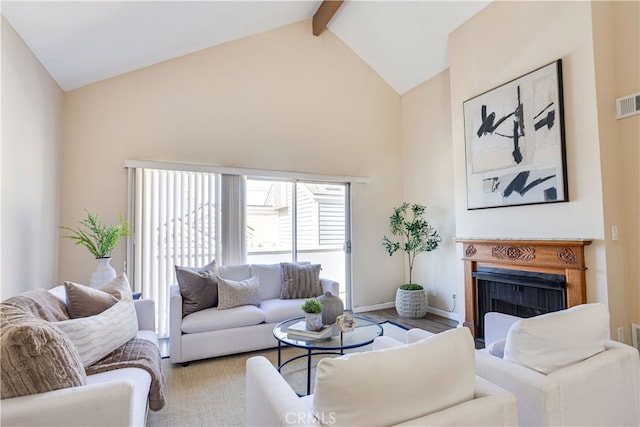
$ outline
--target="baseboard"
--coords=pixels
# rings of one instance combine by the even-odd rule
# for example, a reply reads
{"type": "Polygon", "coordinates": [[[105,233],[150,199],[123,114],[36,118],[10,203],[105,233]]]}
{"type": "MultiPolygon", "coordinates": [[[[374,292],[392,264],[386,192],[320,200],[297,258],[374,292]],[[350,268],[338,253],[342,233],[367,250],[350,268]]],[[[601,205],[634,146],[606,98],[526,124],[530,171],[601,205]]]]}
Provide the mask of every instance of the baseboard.
{"type": "MultiPolygon", "coordinates": [[[[395,308],[395,302],[388,302],[369,306],[363,306],[354,308],[353,311],[354,313],[358,313],[378,310],[390,308],[395,308]]],[[[427,307],[428,312],[457,322],[460,324],[459,317],[456,313],[449,312],[432,307],[427,307]]]]}
{"type": "Polygon", "coordinates": [[[427,307],[428,312],[448,319],[453,320],[459,323],[460,323],[459,318],[459,316],[455,313],[450,312],[442,310],[432,307],[428,306],[430,307],[427,307]]]}
{"type": "Polygon", "coordinates": [[[389,303],[375,304],[377,305],[365,306],[355,307],[353,310],[354,313],[358,313],[378,310],[390,308],[395,308],[395,303],[393,302],[387,302],[389,303]]]}

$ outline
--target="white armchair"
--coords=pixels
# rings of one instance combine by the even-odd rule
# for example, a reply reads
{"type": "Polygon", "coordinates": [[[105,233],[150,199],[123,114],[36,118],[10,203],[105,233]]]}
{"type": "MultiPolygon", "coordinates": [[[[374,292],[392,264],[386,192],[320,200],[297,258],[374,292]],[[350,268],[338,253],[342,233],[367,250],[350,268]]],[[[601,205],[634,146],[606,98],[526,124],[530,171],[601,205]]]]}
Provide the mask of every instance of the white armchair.
{"type": "Polygon", "coordinates": [[[485,317],[485,336],[488,348],[476,354],[476,374],[512,392],[518,399],[519,425],[524,426],[561,426],[579,425],[640,426],[640,360],[637,350],[629,346],[609,340],[609,316],[607,308],[601,304],[586,304],[580,306],[527,319],[496,313],[488,313],[485,317]]]}
{"type": "Polygon", "coordinates": [[[313,395],[299,398],[266,358],[254,357],[247,360],[247,401],[247,425],[256,426],[312,425],[351,426],[357,425],[378,426],[407,425],[449,425],[498,426],[517,425],[517,404],[512,394],[474,375],[474,344],[468,329],[462,328],[448,331],[406,346],[392,339],[379,340],[376,350],[320,360],[316,370],[316,385],[313,395]],[[394,348],[382,349],[383,342],[394,348]]]}

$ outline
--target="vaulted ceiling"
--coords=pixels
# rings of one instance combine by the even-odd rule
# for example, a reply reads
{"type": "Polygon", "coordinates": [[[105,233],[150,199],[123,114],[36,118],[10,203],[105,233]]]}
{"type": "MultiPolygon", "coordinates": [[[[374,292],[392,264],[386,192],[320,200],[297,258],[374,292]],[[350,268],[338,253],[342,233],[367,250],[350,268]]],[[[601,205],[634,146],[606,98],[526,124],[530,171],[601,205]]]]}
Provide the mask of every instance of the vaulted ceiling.
{"type": "MultiPolygon", "coordinates": [[[[3,14],[63,90],[67,91],[98,81],[216,45],[303,20],[311,19],[322,2],[318,0],[292,1],[2,1],[1,8],[3,14]]],[[[368,1],[346,0],[328,23],[328,28],[378,73],[389,85],[402,94],[448,67],[448,33],[487,5],[490,1],[368,1]]]]}

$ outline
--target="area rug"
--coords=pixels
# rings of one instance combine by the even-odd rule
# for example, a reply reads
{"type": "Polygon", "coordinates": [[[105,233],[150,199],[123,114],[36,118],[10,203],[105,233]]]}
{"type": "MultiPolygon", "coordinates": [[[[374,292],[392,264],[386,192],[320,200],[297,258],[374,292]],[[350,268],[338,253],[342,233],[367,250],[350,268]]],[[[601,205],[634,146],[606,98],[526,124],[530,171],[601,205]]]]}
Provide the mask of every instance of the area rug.
{"type": "MultiPolygon", "coordinates": [[[[191,362],[187,367],[171,364],[168,359],[163,359],[163,368],[166,379],[165,384],[166,405],[160,412],[149,411],[147,426],[151,427],[168,426],[245,426],[245,368],[246,360],[255,356],[264,356],[275,365],[277,361],[277,349],[266,350],[191,362]]],[[[283,375],[293,389],[303,391],[306,387],[306,361],[300,360],[288,365],[283,375]]],[[[385,335],[404,341],[406,337],[406,330],[398,325],[385,321],[382,325],[385,335]]],[[[301,349],[283,348],[283,359],[301,353],[301,349]]],[[[372,349],[370,345],[350,351],[364,351],[372,349]]],[[[320,358],[313,358],[314,367],[320,358]]]]}

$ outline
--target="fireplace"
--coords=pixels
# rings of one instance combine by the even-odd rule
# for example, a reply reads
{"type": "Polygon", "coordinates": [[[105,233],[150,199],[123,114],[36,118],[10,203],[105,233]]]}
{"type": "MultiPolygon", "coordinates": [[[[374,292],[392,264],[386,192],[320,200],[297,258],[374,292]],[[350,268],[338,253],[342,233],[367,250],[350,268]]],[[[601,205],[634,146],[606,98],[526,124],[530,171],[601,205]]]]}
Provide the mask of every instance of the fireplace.
{"type": "Polygon", "coordinates": [[[470,328],[476,340],[482,342],[484,337],[484,313],[488,311],[497,311],[522,317],[529,317],[574,306],[586,302],[584,246],[591,244],[591,240],[532,240],[488,239],[455,239],[463,244],[465,287],[465,320],[464,325],[470,328]]]}
{"type": "Polygon", "coordinates": [[[498,312],[526,318],[550,312],[566,309],[566,283],[564,275],[494,268],[490,267],[478,267],[476,272],[471,275],[475,278],[476,290],[477,331],[476,338],[480,340],[484,338],[484,315],[488,312],[498,312]]]}

